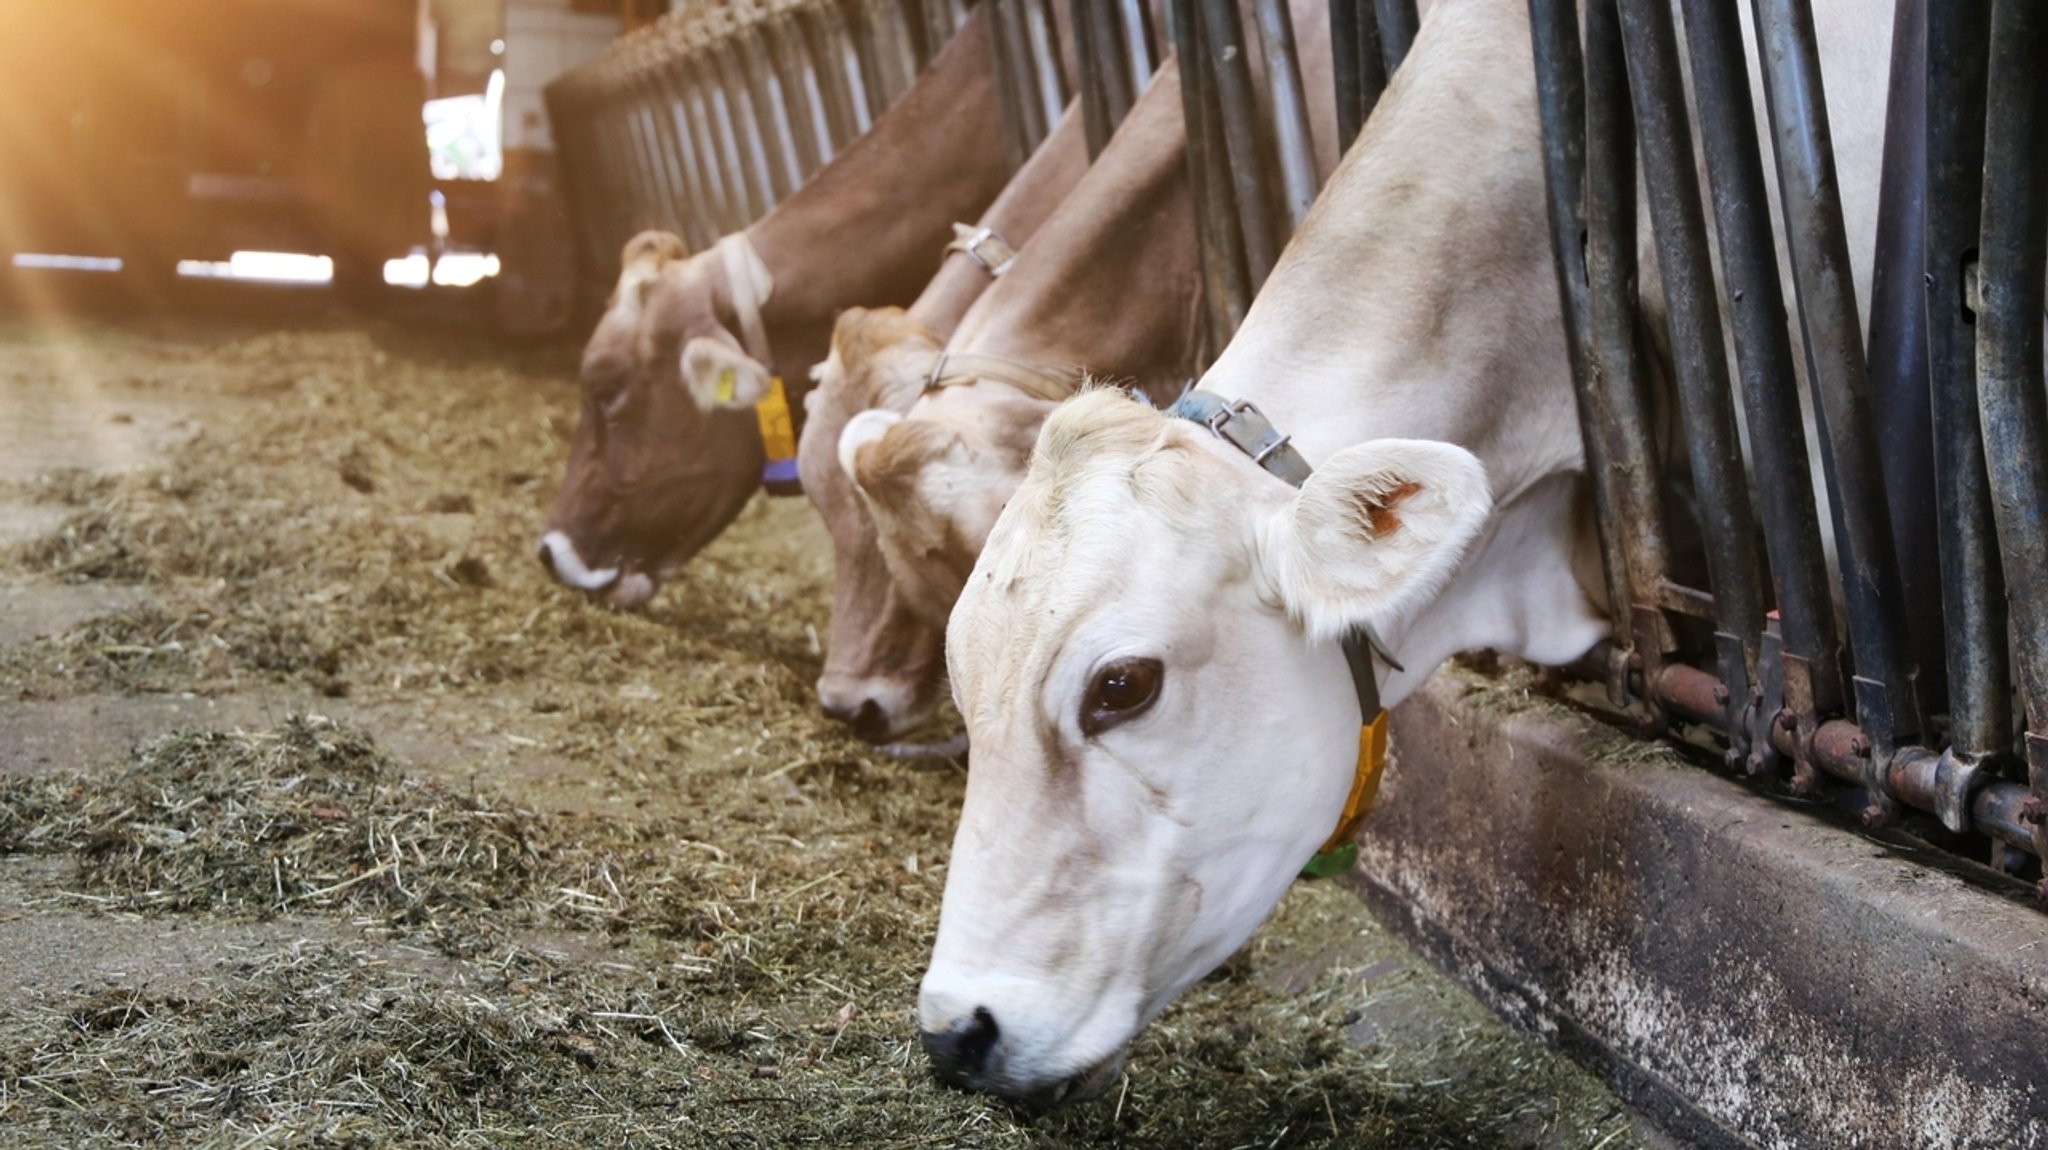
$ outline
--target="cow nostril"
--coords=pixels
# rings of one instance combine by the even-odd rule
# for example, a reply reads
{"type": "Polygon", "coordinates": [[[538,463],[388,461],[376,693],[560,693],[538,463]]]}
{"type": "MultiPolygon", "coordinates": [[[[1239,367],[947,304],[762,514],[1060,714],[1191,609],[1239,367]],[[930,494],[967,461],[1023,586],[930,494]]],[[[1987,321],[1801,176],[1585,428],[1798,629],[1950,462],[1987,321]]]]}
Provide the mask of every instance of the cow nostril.
{"type": "Polygon", "coordinates": [[[941,1077],[953,1080],[981,1074],[985,1070],[990,1056],[1000,1038],[1000,1029],[987,1007],[977,1007],[969,1021],[964,1025],[937,1032],[923,1031],[920,1037],[935,1070],[941,1077]]]}
{"type": "Polygon", "coordinates": [[[553,550],[548,541],[543,539],[538,547],[538,558],[544,569],[550,577],[558,577],[553,550]]]}
{"type": "Polygon", "coordinates": [[[851,722],[857,736],[869,742],[881,742],[889,736],[891,724],[887,715],[875,700],[869,699],[863,702],[851,722]]]}

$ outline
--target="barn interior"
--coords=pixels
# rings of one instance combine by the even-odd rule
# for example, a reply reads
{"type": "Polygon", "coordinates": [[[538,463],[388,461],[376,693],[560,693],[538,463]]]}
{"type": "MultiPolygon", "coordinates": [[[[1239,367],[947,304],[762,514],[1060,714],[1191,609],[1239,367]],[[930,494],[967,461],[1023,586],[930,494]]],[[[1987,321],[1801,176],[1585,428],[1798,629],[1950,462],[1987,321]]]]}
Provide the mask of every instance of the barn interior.
{"type": "MultiPolygon", "coordinates": [[[[816,689],[832,636],[833,540],[811,503],[767,490],[635,610],[571,590],[535,553],[590,400],[578,375],[633,236],[654,227],[696,254],[770,213],[873,128],[950,40],[995,21],[1005,162],[1020,169],[1074,100],[1095,161],[1146,83],[1061,61],[1062,0],[69,0],[14,8],[0,36],[0,941],[0,1144],[46,1146],[719,1146],[1635,1148],[2048,1144],[2048,1104],[2025,1080],[2048,1048],[2015,1049],[2040,1016],[2039,824],[2016,816],[2031,776],[2011,746],[1974,786],[1997,818],[1902,808],[1878,826],[1841,761],[1785,781],[1739,770],[1708,592],[1662,586],[1689,656],[1663,667],[1694,701],[1656,700],[1656,662],[1542,670],[1485,652],[1456,657],[1396,716],[1392,766],[1349,875],[1298,881],[1252,940],[1142,1032],[1101,1097],[1045,1112],[935,1082],[916,1008],[973,757],[951,704],[885,746],[823,712],[816,689]],[[1941,1065],[1876,1081],[1919,1049],[1941,1065]]],[[[1073,0],[1069,50],[1163,60],[1188,0],[1073,0]]],[[[1200,206],[1202,363],[1223,347],[1263,274],[1250,232],[1218,245],[1200,206]]],[[[1270,267],[1310,203],[1283,143],[1239,196],[1272,195],[1270,267]]],[[[1384,85],[1400,63],[1400,2],[1341,0],[1330,11],[1379,12],[1384,85]]],[[[1226,124],[1208,124],[1214,148],[1206,193],[1220,203],[1226,124]]],[[[1940,634],[1912,685],[1938,691],[1940,634]]],[[[1249,27],[1268,0],[1217,0],[1249,27]]],[[[833,236],[851,261],[869,236],[833,236]]]]}

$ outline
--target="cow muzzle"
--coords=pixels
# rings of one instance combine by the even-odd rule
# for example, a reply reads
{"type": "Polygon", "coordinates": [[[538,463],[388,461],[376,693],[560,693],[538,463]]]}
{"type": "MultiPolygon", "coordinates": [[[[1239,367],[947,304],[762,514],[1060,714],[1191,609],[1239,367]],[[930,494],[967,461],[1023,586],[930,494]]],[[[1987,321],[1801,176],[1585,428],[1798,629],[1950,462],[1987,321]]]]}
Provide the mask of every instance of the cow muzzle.
{"type": "Polygon", "coordinates": [[[659,588],[659,582],[647,573],[625,570],[617,565],[599,568],[589,567],[566,534],[558,530],[547,532],[539,542],[538,556],[543,566],[554,579],[565,586],[584,592],[619,609],[636,609],[652,599],[659,588]]]}
{"type": "Polygon", "coordinates": [[[985,1007],[979,1007],[957,1024],[937,1031],[921,1030],[920,1037],[936,1078],[951,1086],[994,1094],[1033,1109],[1046,1110],[1100,1096],[1116,1080],[1125,1064],[1122,1050],[1076,1073],[1047,1082],[1019,1082],[1003,1072],[1002,1030],[994,1015],[985,1007]]]}

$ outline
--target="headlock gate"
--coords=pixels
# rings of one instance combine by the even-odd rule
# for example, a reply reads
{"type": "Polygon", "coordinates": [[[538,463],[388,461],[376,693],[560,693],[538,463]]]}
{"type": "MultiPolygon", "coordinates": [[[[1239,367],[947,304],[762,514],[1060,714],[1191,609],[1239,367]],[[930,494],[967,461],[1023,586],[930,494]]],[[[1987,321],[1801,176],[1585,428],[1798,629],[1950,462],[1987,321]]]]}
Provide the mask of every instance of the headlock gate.
{"type": "Polygon", "coordinates": [[[1737,7],[1722,0],[1680,0],[1692,98],[1688,105],[1671,5],[1645,0],[1529,0],[1557,268],[1616,632],[1603,669],[1613,701],[1642,700],[1651,730],[1676,717],[1713,726],[1727,738],[1727,764],[1751,775],[1786,775],[1795,793],[1817,794],[1824,773],[1862,787],[1865,824],[1883,827],[1912,810],[1932,813],[1948,832],[1988,837],[1994,866],[2016,871],[2048,849],[2048,423],[2042,372],[2044,236],[2048,236],[2048,147],[2043,147],[2048,11],[2024,0],[1898,0],[1867,346],[1854,293],[1812,13],[1806,0],[1754,0],[1753,16],[1800,328],[1840,579],[1832,584],[1813,485],[1737,7]],[[1674,569],[1636,300],[1638,158],[1666,302],[1683,441],[1695,491],[1707,587],[1689,586],[1674,569]],[[1697,110],[1707,189],[1698,186],[1689,108],[1697,110]],[[2010,667],[2017,666],[2028,731],[2017,736],[2010,667]],[[1723,273],[1718,292],[1707,246],[1710,207],[1723,273]],[[1745,470],[1733,394],[1739,390],[1752,468],[1745,470]],[[1736,388],[1723,349],[1722,315],[1732,324],[1736,388]],[[1711,627],[1711,650],[1685,649],[1702,622],[1711,627]],[[1832,594],[1839,588],[1848,633],[1838,634],[1832,594]]]}
{"type": "MultiPolygon", "coordinates": [[[[1648,733],[1683,719],[1721,732],[1729,767],[1816,795],[1829,775],[1863,788],[1863,818],[1875,828],[1920,811],[2009,871],[2048,845],[2048,400],[2042,373],[2044,239],[2047,235],[2048,12],[2027,0],[1897,0],[1868,342],[1852,276],[1809,0],[1751,0],[1766,107],[1752,106],[1740,10],[1725,0],[1677,0],[1633,0],[1528,0],[1557,270],[1615,630],[1598,668],[1616,705],[1639,704],[1648,733]],[[1667,311],[1683,456],[1693,486],[1705,580],[1677,568],[1636,285],[1638,171],[1667,311]],[[1769,132],[1793,283],[1781,284],[1758,116],[1769,132]],[[1821,458],[1810,460],[1794,355],[1802,353],[1821,458]]],[[[586,260],[601,266],[637,230],[663,226],[697,250],[759,218],[874,122],[957,28],[989,37],[1007,156],[1021,165],[1077,95],[1092,156],[1102,148],[1169,47],[1182,63],[1189,168],[1211,347],[1226,343],[1318,191],[1299,64],[1285,0],[981,0],[971,12],[963,0],[712,0],[689,3],[558,81],[547,93],[586,260]]],[[[1415,0],[1331,0],[1331,48],[1340,145],[1352,142],[1418,30],[1415,0]]]]}

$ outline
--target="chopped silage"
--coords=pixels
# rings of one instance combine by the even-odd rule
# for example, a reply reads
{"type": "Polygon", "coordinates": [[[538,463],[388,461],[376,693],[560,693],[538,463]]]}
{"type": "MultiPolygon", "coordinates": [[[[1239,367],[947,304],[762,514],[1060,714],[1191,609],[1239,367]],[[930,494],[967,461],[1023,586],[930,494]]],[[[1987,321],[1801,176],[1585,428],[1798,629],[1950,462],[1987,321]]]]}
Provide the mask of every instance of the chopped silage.
{"type": "Polygon", "coordinates": [[[931,1085],[914,1038],[914,987],[930,942],[962,776],[882,759],[817,715],[813,696],[829,566],[807,507],[757,505],[643,616],[614,615],[548,587],[530,553],[573,410],[563,356],[346,331],[94,344],[73,350],[89,366],[219,400],[202,436],[153,473],[59,475],[18,494],[65,507],[65,525],[7,556],[14,579],[137,583],[145,601],[0,655],[0,680],[23,705],[88,692],[262,693],[432,712],[440,724],[533,744],[594,791],[586,807],[565,810],[554,791],[418,768],[381,749],[376,732],[302,716],[261,731],[182,731],[143,745],[122,771],[8,776],[0,785],[0,855],[65,860],[38,900],[61,911],[191,922],[253,918],[327,925],[296,947],[228,962],[189,988],[95,987],[0,1007],[0,1140],[70,1145],[586,1146],[616,1140],[684,1146],[1630,1146],[1636,1141],[1606,1095],[1426,976],[1379,971],[1399,956],[1337,887],[1300,888],[1243,954],[1140,1038],[1125,1078],[1096,1104],[1038,1117],[931,1085]]]}

